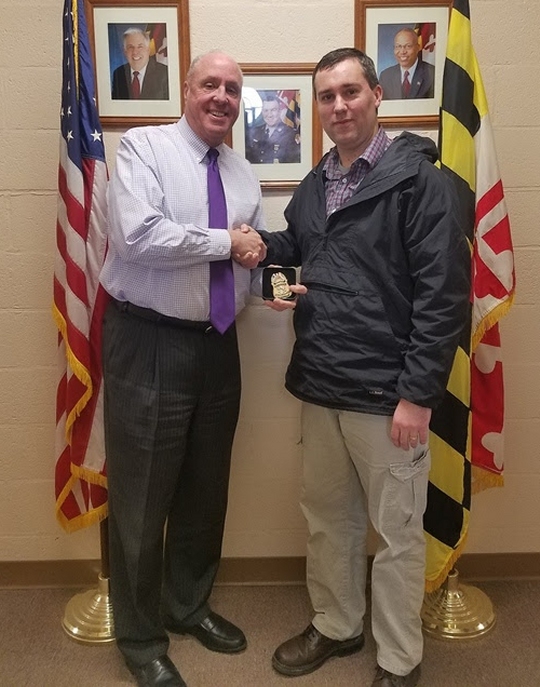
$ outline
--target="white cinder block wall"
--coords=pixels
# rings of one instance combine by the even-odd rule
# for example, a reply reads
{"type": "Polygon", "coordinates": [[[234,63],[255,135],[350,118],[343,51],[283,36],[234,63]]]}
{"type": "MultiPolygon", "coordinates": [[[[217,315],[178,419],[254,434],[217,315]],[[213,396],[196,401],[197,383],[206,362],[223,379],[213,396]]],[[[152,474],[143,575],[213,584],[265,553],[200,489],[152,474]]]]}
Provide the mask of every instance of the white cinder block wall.
{"type": "MultiPolygon", "coordinates": [[[[56,375],[56,332],[50,315],[55,234],[62,0],[0,0],[0,130],[1,134],[0,189],[0,561],[99,558],[98,527],[66,536],[54,518],[54,414],[56,375]]],[[[540,552],[540,463],[538,456],[540,441],[540,289],[540,137],[536,58],[540,12],[538,0],[471,0],[474,42],[485,81],[511,217],[518,277],[517,303],[502,325],[507,395],[506,488],[486,492],[474,498],[468,552],[540,552]]],[[[253,303],[241,317],[240,326],[244,384],[241,418],[236,438],[224,556],[302,556],[305,551],[305,529],[298,505],[300,462],[298,443],[298,403],[283,388],[283,376],[293,339],[290,318],[253,303]]],[[[242,62],[316,62],[327,50],[354,43],[354,0],[190,0],[191,46],[193,56],[212,48],[223,48],[242,62]]],[[[266,217],[271,228],[282,228],[282,216],[289,194],[265,194],[266,217]]],[[[107,132],[105,139],[109,161],[112,168],[119,132],[107,132]]]]}

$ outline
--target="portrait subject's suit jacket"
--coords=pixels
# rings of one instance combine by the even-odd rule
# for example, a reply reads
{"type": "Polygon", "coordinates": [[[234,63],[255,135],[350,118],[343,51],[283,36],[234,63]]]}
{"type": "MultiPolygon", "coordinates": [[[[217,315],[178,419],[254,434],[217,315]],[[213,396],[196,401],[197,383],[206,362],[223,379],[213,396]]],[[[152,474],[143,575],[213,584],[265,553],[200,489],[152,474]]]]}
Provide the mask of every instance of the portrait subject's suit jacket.
{"type": "MultiPolygon", "coordinates": [[[[167,66],[157,62],[152,56],[148,63],[145,74],[139,99],[150,100],[169,100],[168,71],[167,66]]],[[[132,99],[131,90],[131,72],[129,64],[124,64],[117,68],[113,74],[112,91],[112,99],[116,99],[125,100],[132,99]]]]}
{"type": "MultiPolygon", "coordinates": [[[[416,68],[412,81],[408,99],[429,98],[434,98],[434,78],[435,70],[434,66],[426,62],[419,61],[416,68]]],[[[379,82],[383,90],[383,100],[403,99],[401,81],[401,69],[399,65],[395,65],[382,71],[379,78],[379,82]]]]}

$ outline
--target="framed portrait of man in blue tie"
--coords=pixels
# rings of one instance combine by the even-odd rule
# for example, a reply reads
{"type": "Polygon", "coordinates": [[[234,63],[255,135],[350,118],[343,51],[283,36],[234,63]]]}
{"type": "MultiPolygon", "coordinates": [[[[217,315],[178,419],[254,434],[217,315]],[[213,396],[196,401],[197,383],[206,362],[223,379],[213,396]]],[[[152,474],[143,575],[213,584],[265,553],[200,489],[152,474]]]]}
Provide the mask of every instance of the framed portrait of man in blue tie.
{"type": "Polygon", "coordinates": [[[427,0],[421,3],[413,0],[355,0],[355,45],[373,59],[383,95],[379,111],[380,122],[400,126],[437,125],[442,89],[442,80],[446,47],[451,0],[427,0]]]}

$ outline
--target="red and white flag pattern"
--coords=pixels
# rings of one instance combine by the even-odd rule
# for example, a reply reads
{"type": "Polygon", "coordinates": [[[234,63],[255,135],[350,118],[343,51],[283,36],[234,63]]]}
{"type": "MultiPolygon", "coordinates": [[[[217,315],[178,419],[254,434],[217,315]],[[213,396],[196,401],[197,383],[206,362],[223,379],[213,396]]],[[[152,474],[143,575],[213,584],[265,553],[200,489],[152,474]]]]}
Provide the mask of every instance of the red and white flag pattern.
{"type": "Polygon", "coordinates": [[[58,327],[58,382],[56,404],[56,455],[55,488],[57,517],[62,526],[69,531],[90,525],[106,516],[107,499],[102,410],[101,375],[101,323],[108,297],[99,284],[99,273],[106,254],[106,204],[107,170],[101,129],[94,96],[94,79],[83,0],[65,0],[63,21],[63,71],[58,184],[57,247],[55,267],[53,316],[58,327]]]}
{"type": "MultiPolygon", "coordinates": [[[[513,301],[515,285],[513,250],[510,226],[502,182],[499,171],[487,105],[479,108],[480,126],[474,138],[476,155],[476,191],[475,236],[473,250],[472,337],[471,376],[471,407],[472,413],[471,456],[472,466],[488,473],[473,471],[473,492],[482,488],[500,483],[504,465],[503,460],[504,391],[499,320],[509,309],[513,301]]],[[[478,73],[474,86],[481,91],[478,99],[479,103],[486,103],[482,82],[478,73]]]]}

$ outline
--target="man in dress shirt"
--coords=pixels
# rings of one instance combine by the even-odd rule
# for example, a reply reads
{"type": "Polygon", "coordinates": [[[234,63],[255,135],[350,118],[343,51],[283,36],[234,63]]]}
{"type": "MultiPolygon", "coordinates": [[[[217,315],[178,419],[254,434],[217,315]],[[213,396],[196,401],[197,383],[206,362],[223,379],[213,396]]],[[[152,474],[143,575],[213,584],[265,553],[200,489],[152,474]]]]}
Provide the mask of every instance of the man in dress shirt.
{"type": "Polygon", "coordinates": [[[261,114],[264,121],[262,125],[254,127],[248,134],[249,139],[245,157],[251,162],[257,164],[290,163],[300,163],[300,144],[295,131],[281,120],[281,106],[277,95],[270,95],[263,101],[261,114]]]}
{"type": "Polygon", "coordinates": [[[216,50],[193,61],[184,86],[185,114],[176,124],[135,128],[123,135],[109,189],[109,248],[100,281],[112,298],[103,323],[103,352],[105,429],[109,494],[110,578],[117,644],[139,686],[186,686],[167,653],[169,642],[167,631],[191,635],[211,650],[234,654],[247,646],[243,631],[211,610],[208,601],[219,563],[226,508],[232,443],[239,411],[240,373],[235,323],[221,335],[210,322],[210,263],[233,258],[236,312],[243,308],[250,291],[251,270],[266,253],[258,233],[238,230],[245,224],[263,227],[260,187],[247,161],[223,143],[238,116],[243,78],[237,62],[216,50]],[[216,149],[227,209],[228,229],[208,227],[207,169],[216,149]]]}
{"type": "Polygon", "coordinates": [[[112,84],[112,99],[120,99],[169,100],[168,70],[167,66],[156,61],[155,57],[150,57],[150,37],[138,28],[130,28],[123,33],[123,51],[128,62],[114,70],[112,84]]]}
{"type": "Polygon", "coordinates": [[[383,100],[434,98],[434,77],[435,71],[434,66],[418,58],[422,48],[419,42],[419,37],[413,29],[405,28],[396,33],[394,40],[394,54],[398,64],[382,71],[379,78],[379,82],[383,90],[383,100]]]}

